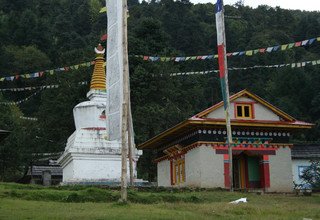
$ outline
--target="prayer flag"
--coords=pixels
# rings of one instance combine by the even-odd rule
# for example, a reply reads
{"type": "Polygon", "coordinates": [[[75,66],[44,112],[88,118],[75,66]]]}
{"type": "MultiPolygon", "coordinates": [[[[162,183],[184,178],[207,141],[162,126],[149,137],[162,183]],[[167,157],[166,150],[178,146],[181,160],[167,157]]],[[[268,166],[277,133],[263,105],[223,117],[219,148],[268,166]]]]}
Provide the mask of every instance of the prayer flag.
{"type": "Polygon", "coordinates": [[[260,53],[265,53],[266,48],[265,50],[265,48],[262,48],[260,49],[259,50],[260,53]]]}
{"type": "Polygon", "coordinates": [[[316,39],[317,38],[313,38],[309,40],[309,45],[311,45],[316,39]]]}
{"type": "Polygon", "coordinates": [[[290,43],[289,45],[288,43],[288,47],[289,49],[292,48],[295,44],[294,43],[290,43]]]}
{"type": "Polygon", "coordinates": [[[218,50],[218,54],[219,72],[221,87],[224,106],[226,112],[229,108],[229,98],[228,77],[227,63],[226,50],[225,29],[224,19],[224,15],[223,0],[217,0],[216,7],[216,15],[215,13],[216,20],[217,40],[218,50]]]}
{"type": "Polygon", "coordinates": [[[289,44],[284,44],[286,45],[281,45],[281,49],[282,51],[287,49],[288,45],[289,44]]]}
{"type": "Polygon", "coordinates": [[[108,37],[108,36],[109,35],[105,34],[101,36],[100,40],[102,41],[106,41],[108,37]]]}
{"type": "Polygon", "coordinates": [[[273,50],[273,51],[277,51],[280,47],[281,46],[275,46],[273,50]]]}
{"type": "Polygon", "coordinates": [[[253,55],[253,51],[251,50],[247,51],[246,52],[246,56],[252,56],[253,55]]]}
{"type": "Polygon", "coordinates": [[[301,42],[297,42],[293,45],[296,47],[297,47],[301,46],[302,42],[300,41],[301,42]]]}
{"type": "Polygon", "coordinates": [[[272,53],[273,48],[274,47],[269,47],[265,50],[270,53],[271,51],[272,53]]]}
{"type": "Polygon", "coordinates": [[[107,7],[105,7],[101,8],[102,9],[98,12],[100,13],[104,13],[107,12],[107,7]]]}
{"type": "Polygon", "coordinates": [[[301,45],[303,46],[308,45],[306,44],[310,41],[309,40],[306,40],[302,41],[301,45]]]}

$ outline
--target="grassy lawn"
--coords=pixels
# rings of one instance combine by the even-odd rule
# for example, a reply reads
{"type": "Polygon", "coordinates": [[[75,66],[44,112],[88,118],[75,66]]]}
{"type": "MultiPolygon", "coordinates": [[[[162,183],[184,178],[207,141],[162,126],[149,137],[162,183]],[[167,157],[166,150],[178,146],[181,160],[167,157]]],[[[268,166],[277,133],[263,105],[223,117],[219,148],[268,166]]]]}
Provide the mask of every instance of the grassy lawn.
{"type": "Polygon", "coordinates": [[[269,194],[261,195],[241,193],[232,193],[216,190],[198,190],[196,191],[187,189],[179,191],[177,190],[173,191],[161,189],[147,190],[133,190],[129,191],[130,203],[125,205],[117,203],[119,196],[119,190],[105,189],[93,187],[56,187],[46,188],[39,186],[11,184],[0,184],[0,219],[109,219],[222,219],[301,219],[305,218],[316,219],[320,219],[320,194],[314,194],[310,197],[300,197],[292,195],[269,194]],[[248,197],[248,203],[235,205],[228,202],[243,197],[248,197]]]}

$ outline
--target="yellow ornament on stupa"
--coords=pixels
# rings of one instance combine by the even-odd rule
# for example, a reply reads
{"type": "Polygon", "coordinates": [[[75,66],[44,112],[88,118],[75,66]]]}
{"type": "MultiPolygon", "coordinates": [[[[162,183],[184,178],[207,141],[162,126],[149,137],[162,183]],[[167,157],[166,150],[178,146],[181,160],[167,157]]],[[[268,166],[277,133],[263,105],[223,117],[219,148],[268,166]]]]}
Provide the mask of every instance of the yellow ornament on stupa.
{"type": "Polygon", "coordinates": [[[93,73],[90,86],[90,90],[100,90],[105,91],[106,89],[106,83],[105,64],[105,57],[104,59],[105,49],[100,43],[95,49],[96,54],[94,70],[93,73]]]}

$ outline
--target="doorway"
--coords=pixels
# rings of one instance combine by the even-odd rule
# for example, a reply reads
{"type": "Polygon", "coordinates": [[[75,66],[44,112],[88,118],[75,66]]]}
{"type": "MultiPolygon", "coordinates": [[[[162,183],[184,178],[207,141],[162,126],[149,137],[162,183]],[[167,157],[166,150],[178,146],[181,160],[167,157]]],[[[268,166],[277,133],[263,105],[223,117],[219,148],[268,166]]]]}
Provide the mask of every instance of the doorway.
{"type": "Polygon", "coordinates": [[[238,155],[233,155],[233,184],[235,189],[254,189],[261,188],[261,179],[260,166],[261,156],[250,156],[245,153],[242,153],[238,155]]]}

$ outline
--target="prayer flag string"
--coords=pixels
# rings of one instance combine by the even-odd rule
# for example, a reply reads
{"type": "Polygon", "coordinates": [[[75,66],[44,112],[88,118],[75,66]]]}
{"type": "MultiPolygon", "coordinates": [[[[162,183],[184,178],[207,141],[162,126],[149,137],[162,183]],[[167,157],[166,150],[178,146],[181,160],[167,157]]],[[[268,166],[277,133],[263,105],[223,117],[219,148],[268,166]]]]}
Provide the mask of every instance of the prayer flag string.
{"type": "MultiPolygon", "coordinates": [[[[252,56],[258,54],[263,54],[270,53],[278,51],[284,51],[292,48],[308,46],[320,41],[320,37],[316,37],[318,38],[313,38],[305,40],[292,43],[289,43],[281,45],[272,46],[263,48],[247,50],[244,51],[232,52],[227,53],[227,57],[244,56],[252,56]]],[[[209,54],[211,55],[207,55],[185,56],[174,56],[170,57],[160,56],[135,55],[131,56],[138,58],[139,58],[145,61],[158,62],[168,62],[172,61],[176,62],[180,62],[196,60],[207,60],[216,59],[218,58],[218,54],[209,54]]]]}
{"type": "Polygon", "coordinates": [[[0,82],[7,81],[12,81],[23,78],[24,79],[30,79],[42,77],[46,75],[52,75],[58,72],[67,72],[73,70],[77,70],[80,68],[85,67],[89,67],[95,64],[95,61],[89,61],[91,62],[87,62],[70,66],[62,67],[49,70],[46,70],[33,73],[21,74],[22,75],[17,74],[10,76],[2,77],[0,78],[0,82]]]}

